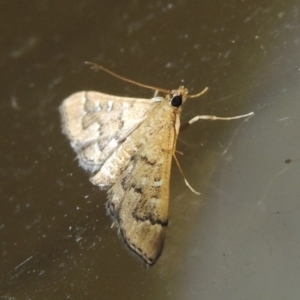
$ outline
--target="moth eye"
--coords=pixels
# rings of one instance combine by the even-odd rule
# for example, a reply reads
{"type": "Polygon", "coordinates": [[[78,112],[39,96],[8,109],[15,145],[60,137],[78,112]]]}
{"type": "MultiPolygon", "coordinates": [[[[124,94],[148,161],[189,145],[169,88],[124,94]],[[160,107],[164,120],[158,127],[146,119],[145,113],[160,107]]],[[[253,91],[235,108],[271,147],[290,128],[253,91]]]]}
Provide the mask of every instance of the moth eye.
{"type": "Polygon", "coordinates": [[[177,107],[181,106],[182,102],[182,97],[180,96],[176,96],[172,98],[171,103],[172,106],[177,107]]]}

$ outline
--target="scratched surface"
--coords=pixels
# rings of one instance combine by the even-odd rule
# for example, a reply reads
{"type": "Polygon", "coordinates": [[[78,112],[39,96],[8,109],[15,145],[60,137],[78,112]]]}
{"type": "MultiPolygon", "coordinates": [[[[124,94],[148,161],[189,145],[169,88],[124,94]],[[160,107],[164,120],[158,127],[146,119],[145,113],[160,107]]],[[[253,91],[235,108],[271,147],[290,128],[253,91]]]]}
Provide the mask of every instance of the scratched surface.
{"type": "Polygon", "coordinates": [[[124,297],[132,299],[292,299],[298,297],[300,232],[299,187],[300,153],[299,136],[299,45],[300,27],[297,8],[293,1],[225,1],[153,1],[149,4],[133,1],[118,4],[110,1],[75,1],[51,2],[34,0],[29,3],[20,1],[6,3],[1,11],[0,84],[1,88],[0,133],[1,138],[0,191],[1,195],[0,226],[1,255],[0,274],[0,299],[114,299],[124,297]],[[149,91],[124,83],[99,72],[94,73],[82,63],[86,60],[97,62],[135,80],[169,89],[184,85],[194,94],[207,85],[211,89],[204,97],[184,103],[182,123],[199,114],[214,114],[218,116],[232,116],[254,111],[256,115],[248,121],[217,122],[199,121],[180,134],[177,147],[184,155],[177,154],[188,181],[202,193],[200,197],[190,193],[174,164],[170,188],[170,220],[164,252],[154,268],[147,269],[124,248],[111,226],[104,207],[107,195],[92,185],[74,159],[74,155],[61,131],[58,107],[68,95],[81,90],[96,90],[113,95],[148,98],[153,96],[149,91]],[[292,159],[292,163],[284,164],[285,159],[292,159]]]}

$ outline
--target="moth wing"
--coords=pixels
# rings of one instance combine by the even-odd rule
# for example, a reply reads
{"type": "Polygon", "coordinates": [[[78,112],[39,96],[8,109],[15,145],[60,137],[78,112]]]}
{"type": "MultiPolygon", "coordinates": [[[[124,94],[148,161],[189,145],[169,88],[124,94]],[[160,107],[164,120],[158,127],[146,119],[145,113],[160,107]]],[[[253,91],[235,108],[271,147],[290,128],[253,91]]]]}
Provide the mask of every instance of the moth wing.
{"type": "Polygon", "coordinates": [[[163,247],[168,219],[169,193],[169,186],[172,157],[176,141],[176,136],[174,123],[166,122],[165,126],[162,127],[137,153],[133,159],[133,161],[123,173],[119,182],[113,185],[109,192],[109,200],[107,206],[108,210],[118,225],[122,236],[127,246],[142,258],[146,263],[150,265],[154,264],[160,255],[163,247]]]}
{"type": "Polygon", "coordinates": [[[73,148],[78,155],[80,165],[85,169],[92,172],[99,170],[108,157],[118,148],[126,138],[129,135],[143,122],[147,114],[157,102],[146,99],[113,96],[93,91],[82,91],[74,94],[65,99],[59,109],[61,114],[63,132],[69,139],[73,148]]]}

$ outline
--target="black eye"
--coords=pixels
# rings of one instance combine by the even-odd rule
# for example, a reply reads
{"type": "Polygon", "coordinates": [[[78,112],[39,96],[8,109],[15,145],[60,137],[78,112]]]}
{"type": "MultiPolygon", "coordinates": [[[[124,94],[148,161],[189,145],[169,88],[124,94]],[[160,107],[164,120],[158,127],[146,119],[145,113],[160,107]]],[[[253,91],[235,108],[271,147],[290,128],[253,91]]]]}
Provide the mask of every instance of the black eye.
{"type": "Polygon", "coordinates": [[[172,106],[177,107],[181,106],[182,102],[182,97],[180,96],[176,96],[172,98],[171,103],[172,106]]]}

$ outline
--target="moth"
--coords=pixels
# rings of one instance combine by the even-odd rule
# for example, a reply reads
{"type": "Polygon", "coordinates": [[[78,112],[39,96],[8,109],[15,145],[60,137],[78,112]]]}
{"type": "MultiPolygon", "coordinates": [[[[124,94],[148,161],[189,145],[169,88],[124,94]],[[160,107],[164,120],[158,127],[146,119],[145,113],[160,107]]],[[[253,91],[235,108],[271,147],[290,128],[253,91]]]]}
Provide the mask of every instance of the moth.
{"type": "MultiPolygon", "coordinates": [[[[71,146],[75,150],[80,166],[84,169],[92,173],[90,181],[102,189],[108,189],[108,200],[106,204],[107,210],[126,245],[148,265],[153,265],[159,257],[162,251],[168,224],[169,187],[172,159],[175,158],[176,141],[179,133],[181,108],[182,104],[189,98],[197,97],[203,94],[207,88],[198,94],[189,96],[186,88],[182,86],[174,90],[167,90],[141,84],[116,74],[96,64],[90,63],[95,70],[101,69],[123,80],[155,90],[163,92],[165,97],[156,96],[150,99],[123,97],[114,96],[94,91],[83,91],[75,93],[64,100],[59,109],[61,116],[63,132],[71,142],[71,146]]],[[[221,118],[213,116],[198,116],[189,121],[190,124],[200,119],[218,120],[216,119],[229,120],[250,116],[251,114],[227,118],[221,118]]],[[[186,179],[183,179],[193,192],[197,192],[191,188],[186,179]]]]}

